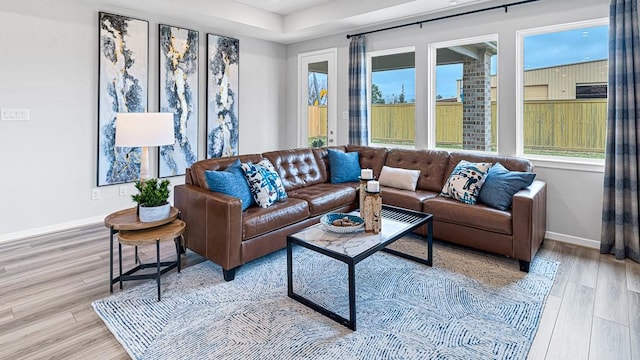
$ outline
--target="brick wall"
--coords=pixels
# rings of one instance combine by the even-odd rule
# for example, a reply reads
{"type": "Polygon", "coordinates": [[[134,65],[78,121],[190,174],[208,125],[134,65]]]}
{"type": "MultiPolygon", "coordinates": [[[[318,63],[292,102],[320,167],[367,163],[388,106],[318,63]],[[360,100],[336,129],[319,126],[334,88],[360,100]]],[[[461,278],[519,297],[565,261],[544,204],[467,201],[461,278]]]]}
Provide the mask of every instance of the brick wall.
{"type": "Polygon", "coordinates": [[[471,150],[491,151],[491,78],[490,74],[491,64],[491,54],[483,50],[479,55],[479,59],[467,58],[463,65],[463,148],[471,150]]]}

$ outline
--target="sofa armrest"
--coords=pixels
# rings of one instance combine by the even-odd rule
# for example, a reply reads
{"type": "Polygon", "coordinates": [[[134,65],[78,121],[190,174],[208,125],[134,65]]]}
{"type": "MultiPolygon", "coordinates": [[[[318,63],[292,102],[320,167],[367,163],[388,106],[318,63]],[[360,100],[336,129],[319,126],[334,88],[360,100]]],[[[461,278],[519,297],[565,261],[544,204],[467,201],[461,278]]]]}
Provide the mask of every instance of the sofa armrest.
{"type": "Polygon", "coordinates": [[[211,191],[195,185],[185,184],[174,186],[174,202],[176,207],[181,210],[182,220],[186,222],[185,236],[187,247],[221,266],[226,270],[241,266],[242,220],[241,200],[237,198],[220,193],[211,191]]]}
{"type": "Polygon", "coordinates": [[[543,240],[546,232],[546,209],[547,187],[545,182],[536,180],[528,187],[519,191],[514,195],[512,207],[513,229],[513,247],[514,257],[522,261],[529,262],[533,259],[543,240]]]}

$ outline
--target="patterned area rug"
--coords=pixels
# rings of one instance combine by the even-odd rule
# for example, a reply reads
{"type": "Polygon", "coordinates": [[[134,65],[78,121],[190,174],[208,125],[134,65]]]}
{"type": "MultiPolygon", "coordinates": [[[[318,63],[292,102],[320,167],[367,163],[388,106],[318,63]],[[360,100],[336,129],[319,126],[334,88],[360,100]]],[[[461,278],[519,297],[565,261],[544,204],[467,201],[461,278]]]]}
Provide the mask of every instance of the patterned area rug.
{"type": "MultiPolygon", "coordinates": [[[[352,331],[286,296],[286,250],[278,252],[241,267],[234,281],[223,282],[221,268],[208,261],[162,277],[162,302],[156,302],[156,282],[149,281],[93,303],[94,309],[133,359],[525,359],[534,338],[545,300],[551,288],[558,267],[558,263],[539,257],[535,257],[528,274],[518,271],[517,261],[440,243],[434,243],[434,264],[432,268],[385,253],[378,253],[356,265],[357,331],[352,331]]],[[[344,316],[348,315],[346,265],[297,246],[294,250],[294,290],[344,316]]],[[[418,254],[426,247],[416,236],[407,236],[397,243],[403,250],[418,254]]]]}

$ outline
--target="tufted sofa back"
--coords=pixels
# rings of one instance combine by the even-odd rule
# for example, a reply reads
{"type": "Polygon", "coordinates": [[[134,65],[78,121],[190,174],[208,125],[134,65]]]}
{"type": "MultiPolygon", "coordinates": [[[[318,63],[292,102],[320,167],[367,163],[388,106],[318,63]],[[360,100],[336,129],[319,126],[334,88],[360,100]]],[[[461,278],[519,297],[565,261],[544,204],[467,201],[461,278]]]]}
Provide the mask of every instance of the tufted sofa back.
{"type": "Polygon", "coordinates": [[[199,186],[206,189],[209,189],[205,174],[206,169],[216,171],[225,169],[237,159],[244,163],[245,162],[249,162],[256,163],[263,159],[263,156],[259,154],[248,154],[239,156],[216,158],[207,159],[198,161],[191,165],[191,167],[186,169],[185,183],[199,186]]]}
{"type": "Polygon", "coordinates": [[[380,174],[382,168],[385,163],[387,155],[389,151],[387,148],[379,147],[375,147],[355,145],[347,145],[347,152],[351,152],[355,151],[359,152],[359,160],[361,168],[365,168],[372,169],[375,177],[378,178],[380,174]]]}
{"type": "Polygon", "coordinates": [[[533,172],[533,165],[528,159],[488,154],[461,152],[452,152],[433,150],[392,149],[354,145],[314,148],[303,148],[237,156],[202,160],[195,163],[186,170],[185,182],[208,189],[205,174],[205,170],[223,170],[238,158],[242,162],[251,162],[256,163],[265,158],[271,161],[281,177],[285,190],[289,191],[320,183],[329,182],[330,176],[330,171],[327,158],[328,148],[348,152],[359,151],[360,167],[373,169],[375,177],[379,177],[383,165],[399,168],[420,170],[421,174],[416,189],[435,191],[440,191],[444,183],[460,160],[466,160],[472,162],[499,162],[508,169],[512,171],[526,171],[533,172]]]}
{"type": "Polygon", "coordinates": [[[443,185],[455,167],[462,159],[471,162],[489,162],[493,164],[499,162],[506,168],[511,171],[520,171],[533,172],[534,168],[532,163],[528,159],[515,157],[507,157],[499,155],[463,152],[451,152],[449,156],[449,162],[442,181],[443,185]]]}
{"type": "Polygon", "coordinates": [[[321,147],[312,149],[319,165],[321,169],[326,175],[327,181],[330,182],[331,175],[330,174],[330,169],[328,159],[328,149],[333,149],[345,152],[347,151],[345,146],[328,146],[326,147],[321,147]]]}
{"type": "Polygon", "coordinates": [[[324,167],[321,167],[312,149],[305,148],[298,149],[275,151],[263,153],[264,157],[270,160],[278,172],[286,191],[289,191],[320,183],[327,182],[327,173],[324,167]]]}
{"type": "Polygon", "coordinates": [[[417,189],[433,191],[439,192],[442,188],[444,173],[448,164],[449,154],[447,151],[427,150],[391,149],[388,154],[386,160],[385,165],[391,167],[415,170],[420,170],[420,177],[417,185],[417,189]]]}

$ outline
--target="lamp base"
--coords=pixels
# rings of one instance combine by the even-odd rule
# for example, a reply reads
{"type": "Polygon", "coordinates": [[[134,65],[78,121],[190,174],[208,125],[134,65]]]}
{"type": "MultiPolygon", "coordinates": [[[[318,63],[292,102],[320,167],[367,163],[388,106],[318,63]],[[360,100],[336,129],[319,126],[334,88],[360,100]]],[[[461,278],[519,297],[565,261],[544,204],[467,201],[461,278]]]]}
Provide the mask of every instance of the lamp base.
{"type": "Polygon", "coordinates": [[[140,180],[143,181],[147,180],[151,178],[149,171],[149,154],[148,147],[144,146],[140,148],[142,152],[141,154],[140,169],[140,180]]]}

